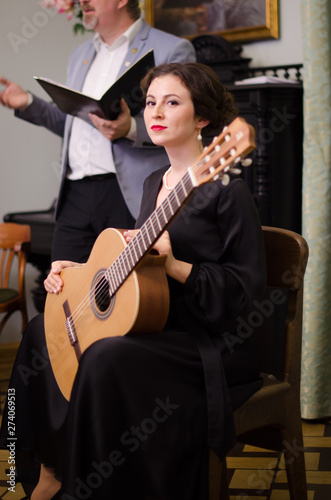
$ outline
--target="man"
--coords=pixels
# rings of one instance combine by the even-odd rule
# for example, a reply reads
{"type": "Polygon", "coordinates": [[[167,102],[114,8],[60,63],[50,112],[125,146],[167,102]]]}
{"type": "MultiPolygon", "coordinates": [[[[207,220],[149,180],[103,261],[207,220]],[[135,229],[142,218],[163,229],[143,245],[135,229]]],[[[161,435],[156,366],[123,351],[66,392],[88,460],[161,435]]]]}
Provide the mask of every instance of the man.
{"type": "MultiPolygon", "coordinates": [[[[42,126],[63,137],[62,164],[63,171],[57,204],[55,230],[53,239],[52,260],[72,260],[80,262],[86,261],[97,236],[106,227],[131,228],[138,214],[144,179],[153,171],[169,163],[164,149],[155,147],[150,140],[143,122],[142,112],[133,119],[125,101],[121,99],[121,112],[116,120],[108,121],[91,114],[91,125],[63,113],[55,106],[27,92],[15,83],[0,77],[0,82],[7,87],[0,95],[0,103],[15,110],[15,115],[34,124],[42,126]]],[[[150,50],[154,50],[155,63],[195,61],[193,45],[188,41],[152,28],[140,17],[139,0],[80,0],[85,28],[96,32],[95,36],[75,49],[69,61],[67,86],[98,98],[135,62],[150,50]]]]}

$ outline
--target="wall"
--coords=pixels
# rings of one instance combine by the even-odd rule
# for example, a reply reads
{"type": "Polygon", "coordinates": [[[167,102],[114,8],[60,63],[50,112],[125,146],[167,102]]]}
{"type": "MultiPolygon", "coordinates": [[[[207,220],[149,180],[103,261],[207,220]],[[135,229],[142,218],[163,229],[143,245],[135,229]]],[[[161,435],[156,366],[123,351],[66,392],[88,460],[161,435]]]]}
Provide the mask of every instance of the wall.
{"type": "MultiPolygon", "coordinates": [[[[70,51],[83,40],[83,36],[73,36],[70,21],[63,15],[54,15],[52,11],[43,9],[38,0],[1,0],[2,13],[0,17],[0,75],[18,83],[41,97],[46,97],[45,93],[33,79],[34,75],[47,77],[64,83],[66,79],[66,67],[70,51]]],[[[29,124],[14,117],[12,111],[0,106],[0,143],[1,165],[0,200],[0,221],[7,212],[47,209],[56,197],[59,183],[59,166],[61,139],[53,134],[43,129],[29,124]]],[[[0,338],[0,342],[14,341],[21,337],[17,332],[21,325],[18,313],[15,313],[0,338]]],[[[37,273],[32,266],[28,264],[27,290],[33,288],[37,273]]],[[[28,306],[30,318],[37,313],[30,298],[28,306]]]]}
{"type": "Polygon", "coordinates": [[[247,44],[243,46],[243,56],[252,58],[251,66],[262,66],[303,63],[302,44],[302,34],[301,23],[300,0],[279,0],[279,39],[247,44]]]}
{"type": "MultiPolygon", "coordinates": [[[[34,80],[33,76],[44,76],[65,83],[68,57],[72,49],[89,35],[73,35],[71,21],[67,21],[64,15],[54,15],[51,11],[43,9],[38,0],[23,2],[19,0],[1,0],[2,14],[0,18],[0,74],[8,79],[16,82],[44,98],[45,93],[34,80]]],[[[11,110],[0,107],[0,131],[1,170],[2,176],[0,186],[0,221],[7,212],[47,209],[56,197],[59,183],[59,164],[61,139],[43,129],[26,123],[14,117],[11,110]]],[[[302,62],[300,11],[300,0],[280,0],[280,39],[244,45],[243,56],[253,58],[252,66],[298,63],[302,62]]],[[[16,312],[0,338],[0,343],[19,340],[20,321],[16,312]]],[[[37,275],[36,270],[28,264],[27,283],[29,317],[33,317],[36,313],[29,294],[37,275]]]]}

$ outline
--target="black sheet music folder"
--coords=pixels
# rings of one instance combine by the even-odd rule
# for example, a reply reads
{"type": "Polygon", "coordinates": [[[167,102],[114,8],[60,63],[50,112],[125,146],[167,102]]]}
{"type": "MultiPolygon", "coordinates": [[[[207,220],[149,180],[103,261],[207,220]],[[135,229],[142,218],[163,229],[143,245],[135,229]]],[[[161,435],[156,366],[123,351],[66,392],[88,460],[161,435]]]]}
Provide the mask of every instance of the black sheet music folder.
{"type": "Polygon", "coordinates": [[[121,111],[120,100],[123,96],[129,107],[133,117],[140,111],[143,106],[143,96],[140,87],[140,82],[149,69],[155,66],[153,50],[151,50],[142,57],[123,74],[115,82],[103,95],[99,100],[96,99],[46,78],[38,77],[34,77],[37,81],[50,96],[59,109],[65,113],[82,119],[91,124],[88,114],[93,113],[103,118],[110,120],[115,120],[121,111]]]}

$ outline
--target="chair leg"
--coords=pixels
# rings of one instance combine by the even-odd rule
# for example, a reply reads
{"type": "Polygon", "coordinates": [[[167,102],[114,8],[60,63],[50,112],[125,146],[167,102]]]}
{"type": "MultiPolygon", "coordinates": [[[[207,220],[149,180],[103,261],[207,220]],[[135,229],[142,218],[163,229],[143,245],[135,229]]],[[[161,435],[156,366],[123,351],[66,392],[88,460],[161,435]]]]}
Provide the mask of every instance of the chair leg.
{"type": "Polygon", "coordinates": [[[22,336],[25,331],[28,324],[28,316],[26,304],[24,304],[21,309],[22,319],[22,336]]]}
{"type": "Polygon", "coordinates": [[[290,426],[282,430],[282,443],[284,447],[284,455],[289,491],[291,500],[307,500],[307,490],[306,475],[302,429],[302,424],[301,419],[292,419],[290,426]]]}
{"type": "Polygon", "coordinates": [[[210,450],[209,455],[209,500],[229,500],[226,459],[220,460],[216,453],[210,450]]]}
{"type": "Polygon", "coordinates": [[[0,323],[0,333],[1,333],[5,326],[7,322],[13,313],[15,311],[10,311],[10,312],[5,314],[5,315],[0,323]]]}
{"type": "MultiPolygon", "coordinates": [[[[28,324],[28,316],[26,304],[23,304],[19,310],[21,314],[22,318],[22,331],[21,329],[22,334],[22,336],[28,324]]],[[[10,318],[18,309],[16,309],[6,313],[4,317],[0,323],[0,334],[10,318]]]]}

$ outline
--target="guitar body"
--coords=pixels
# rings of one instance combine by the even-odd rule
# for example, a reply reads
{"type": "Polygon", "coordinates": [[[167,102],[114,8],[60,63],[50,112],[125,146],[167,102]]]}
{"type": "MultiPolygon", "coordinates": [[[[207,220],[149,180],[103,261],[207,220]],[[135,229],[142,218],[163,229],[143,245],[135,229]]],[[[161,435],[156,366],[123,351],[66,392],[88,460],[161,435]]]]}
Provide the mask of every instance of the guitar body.
{"type": "Polygon", "coordinates": [[[72,387],[78,367],[79,350],[82,354],[93,342],[106,337],[122,336],[128,333],[159,333],[163,328],[169,312],[169,291],[164,266],[164,257],[147,254],[137,268],[129,275],[110,301],[107,287],[103,295],[107,301],[101,303],[95,292],[97,283],[107,282],[103,277],[105,272],[125,248],[126,243],[120,230],[106,229],[98,237],[87,262],[83,267],[65,269],[60,273],[64,283],[63,290],[58,294],[48,294],[45,307],[45,332],[48,351],[52,368],[59,387],[65,398],[69,400],[72,387]],[[71,344],[67,330],[65,309],[70,311],[72,325],[77,336],[77,341],[75,347],[71,344]]]}

